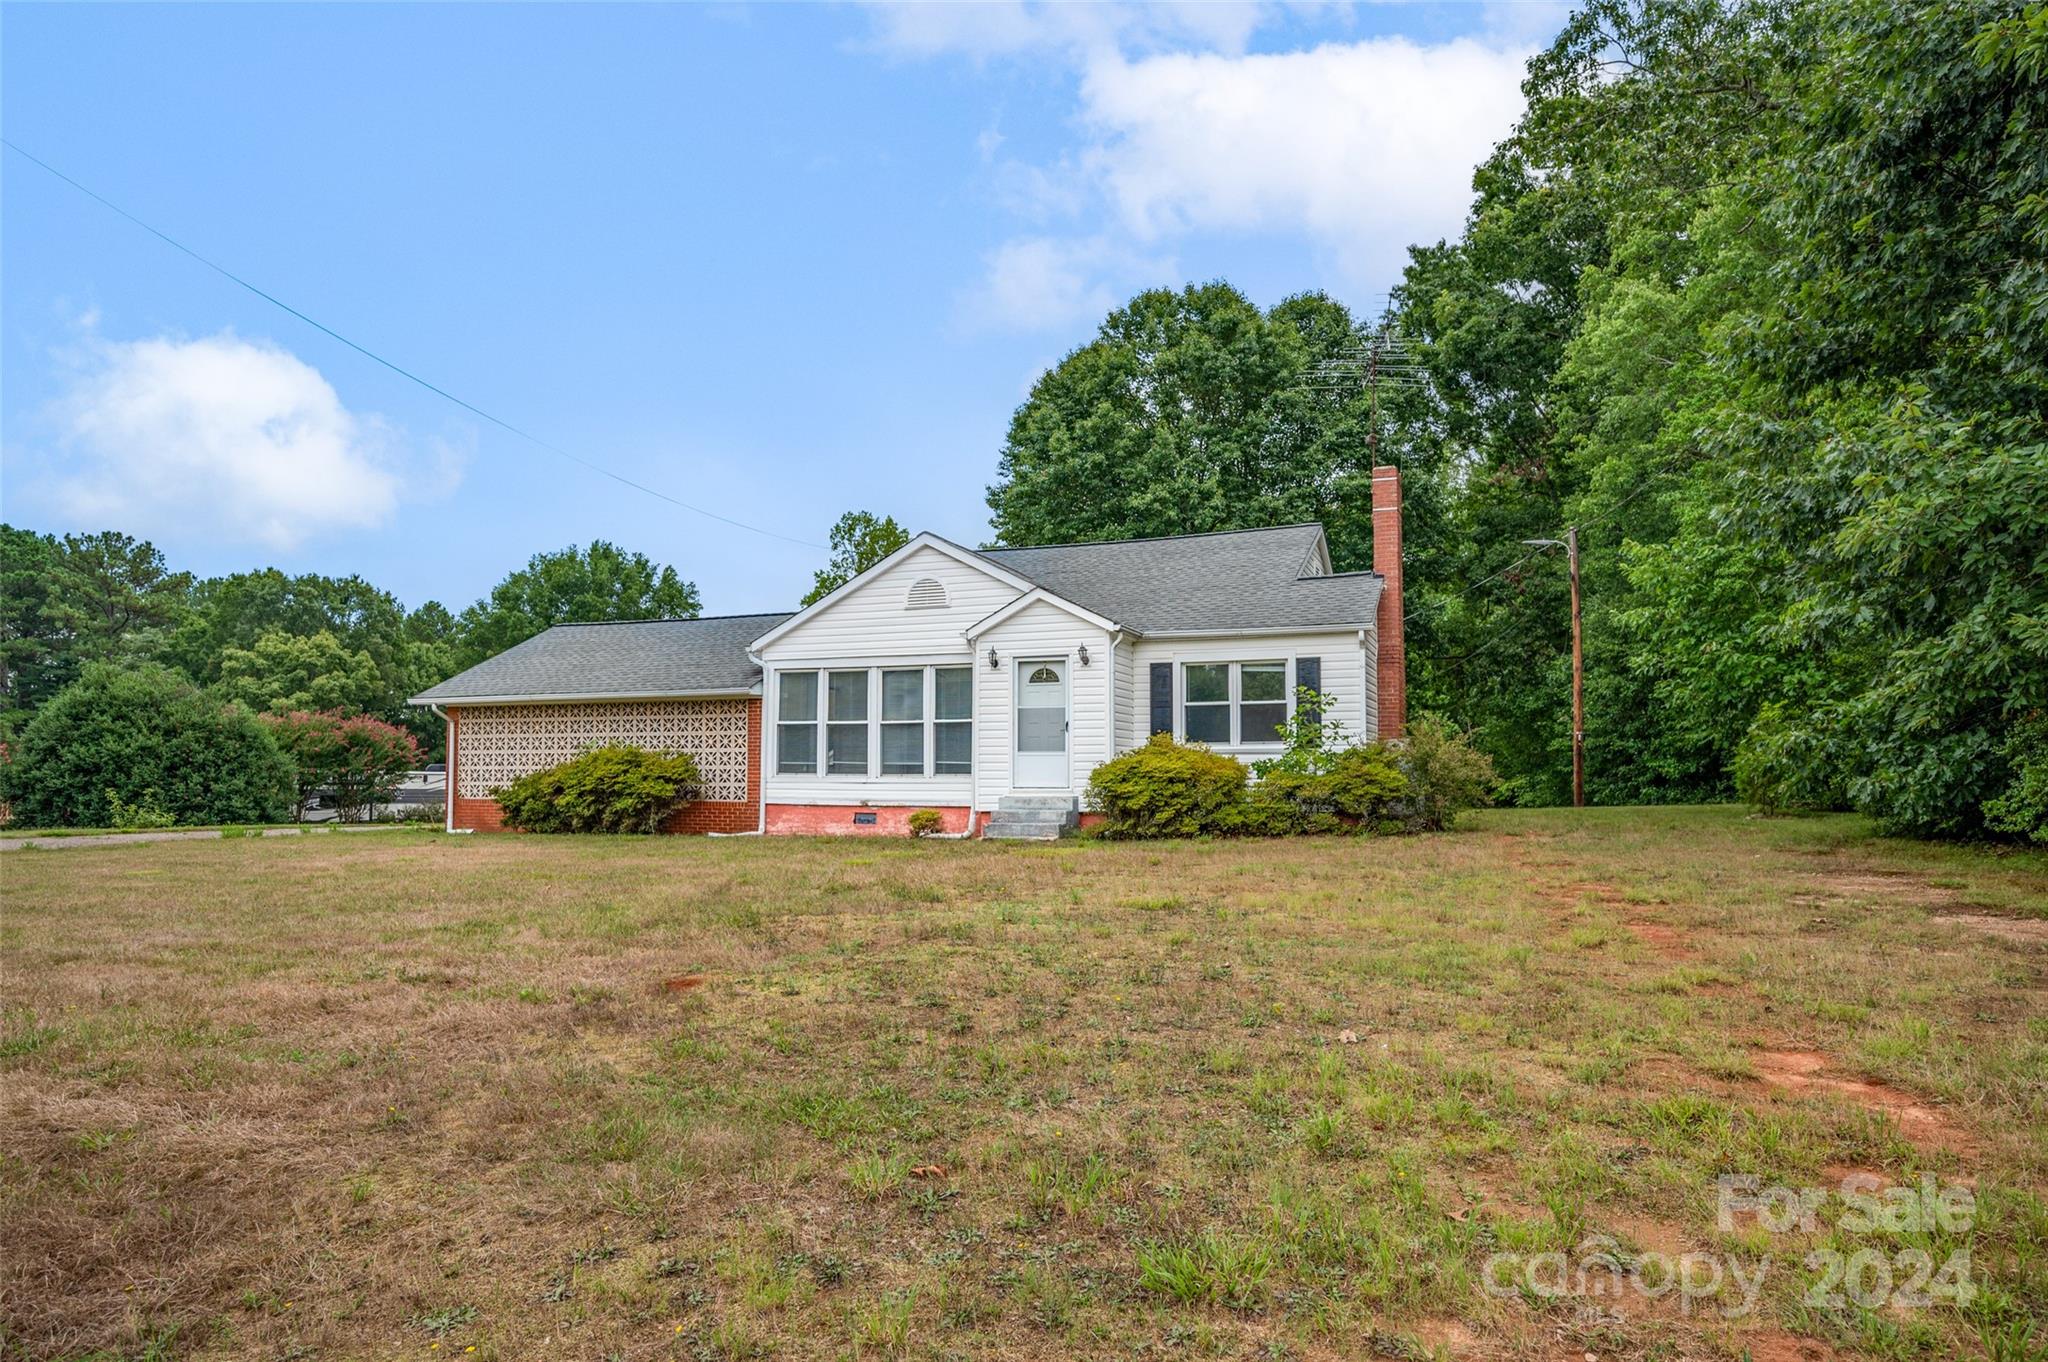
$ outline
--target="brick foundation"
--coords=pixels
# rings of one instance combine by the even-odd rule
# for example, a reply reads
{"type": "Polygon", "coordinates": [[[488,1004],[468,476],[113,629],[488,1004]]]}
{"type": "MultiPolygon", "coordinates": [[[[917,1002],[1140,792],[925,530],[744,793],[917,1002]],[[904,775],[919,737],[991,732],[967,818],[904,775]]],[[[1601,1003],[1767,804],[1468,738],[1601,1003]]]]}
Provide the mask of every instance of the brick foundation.
{"type": "MultiPolygon", "coordinates": [[[[663,833],[689,834],[754,832],[759,814],[761,742],[761,701],[756,697],[748,702],[747,800],[741,801],[699,801],[686,806],[661,826],[663,833]]],[[[451,828],[458,830],[493,832],[505,830],[502,811],[494,799],[454,797],[449,804],[451,828]]],[[[448,789],[457,790],[460,710],[451,708],[448,713],[448,789]]]]}
{"type": "Polygon", "coordinates": [[[908,836],[908,817],[919,807],[934,807],[941,814],[945,833],[957,834],[968,828],[969,810],[964,806],[876,806],[768,804],[766,808],[766,832],[772,835],[831,835],[908,836]],[[856,813],[875,815],[873,824],[855,822],[856,813]]]}

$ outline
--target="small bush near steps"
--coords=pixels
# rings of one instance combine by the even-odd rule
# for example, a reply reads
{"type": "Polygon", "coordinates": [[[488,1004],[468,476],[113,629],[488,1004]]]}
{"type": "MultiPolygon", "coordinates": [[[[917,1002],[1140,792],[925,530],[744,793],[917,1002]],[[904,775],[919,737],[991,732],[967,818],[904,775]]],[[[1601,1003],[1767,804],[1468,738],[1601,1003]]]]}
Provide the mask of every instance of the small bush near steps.
{"type": "Polygon", "coordinates": [[[936,809],[925,808],[916,810],[909,814],[907,824],[909,834],[916,838],[924,838],[936,835],[943,831],[943,815],[936,809]]]}
{"type": "Polygon", "coordinates": [[[596,748],[560,765],[524,776],[495,793],[507,824],[525,832],[650,834],[694,797],[701,780],[696,762],[686,754],[666,755],[624,745],[596,748]]]}

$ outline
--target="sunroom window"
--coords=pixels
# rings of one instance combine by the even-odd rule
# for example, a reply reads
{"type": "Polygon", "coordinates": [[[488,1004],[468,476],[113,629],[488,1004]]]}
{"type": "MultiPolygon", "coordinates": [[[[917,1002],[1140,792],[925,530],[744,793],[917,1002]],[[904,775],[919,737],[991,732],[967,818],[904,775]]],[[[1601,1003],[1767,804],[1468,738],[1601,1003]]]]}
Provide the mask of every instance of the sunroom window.
{"type": "Polygon", "coordinates": [[[777,699],[777,772],[781,774],[815,774],[818,768],[818,675],[815,671],[779,672],[777,699]]]}
{"type": "Polygon", "coordinates": [[[970,774],[973,769],[973,669],[961,666],[777,672],[776,676],[775,771],[782,775],[885,776],[921,777],[970,774]]]}
{"type": "Polygon", "coordinates": [[[924,744],[924,668],[882,671],[880,747],[882,773],[886,775],[923,775],[925,767],[924,744]]]}
{"type": "Polygon", "coordinates": [[[829,671],[828,683],[826,736],[828,773],[866,775],[869,769],[868,752],[869,677],[867,670],[829,671]]]}

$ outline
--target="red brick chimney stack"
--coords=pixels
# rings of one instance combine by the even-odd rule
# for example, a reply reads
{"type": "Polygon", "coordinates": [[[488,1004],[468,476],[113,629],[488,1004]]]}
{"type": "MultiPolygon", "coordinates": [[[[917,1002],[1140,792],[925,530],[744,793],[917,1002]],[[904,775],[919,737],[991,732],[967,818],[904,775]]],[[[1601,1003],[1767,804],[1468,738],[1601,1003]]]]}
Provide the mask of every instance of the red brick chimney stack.
{"type": "Polygon", "coordinates": [[[1406,687],[1402,561],[1402,497],[1398,467],[1383,464],[1372,471],[1372,537],[1374,570],[1385,579],[1377,610],[1377,657],[1378,737],[1400,738],[1406,727],[1406,687]]]}

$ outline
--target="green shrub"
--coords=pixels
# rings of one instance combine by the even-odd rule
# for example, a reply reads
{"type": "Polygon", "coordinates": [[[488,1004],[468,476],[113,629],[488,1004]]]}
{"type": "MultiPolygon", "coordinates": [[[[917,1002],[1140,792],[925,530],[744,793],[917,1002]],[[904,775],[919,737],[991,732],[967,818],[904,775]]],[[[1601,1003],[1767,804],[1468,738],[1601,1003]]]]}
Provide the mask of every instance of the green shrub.
{"type": "Polygon", "coordinates": [[[1847,799],[1840,746],[1821,723],[1794,721],[1780,702],[1766,703],[1737,747],[1731,765],[1739,797],[1766,815],[1794,811],[1845,808],[1847,799]]]}
{"type": "Polygon", "coordinates": [[[1308,772],[1282,766],[1267,771],[1248,796],[1244,814],[1244,831],[1259,835],[1335,832],[1354,826],[1372,832],[1395,815],[1410,790],[1408,778],[1398,765],[1396,753],[1382,743],[1350,746],[1321,754],[1308,772]]]}
{"type": "Polygon", "coordinates": [[[1473,745],[1471,738],[1438,716],[1423,716],[1411,723],[1398,759],[1409,788],[1407,795],[1408,822],[1422,830],[1438,831],[1450,829],[1460,812],[1489,804],[1500,781],[1490,758],[1473,745]]]}
{"type": "Polygon", "coordinates": [[[913,811],[908,817],[907,825],[910,835],[917,838],[922,838],[938,834],[943,831],[943,815],[936,809],[925,808],[913,811]]]}
{"type": "Polygon", "coordinates": [[[76,680],[43,705],[25,728],[0,774],[0,793],[11,807],[11,821],[23,827],[109,827],[117,802],[128,810],[150,807],[158,814],[184,824],[276,821],[288,811],[292,785],[291,764],[257,720],[241,708],[205,694],[180,674],[156,664],[125,668],[97,662],[84,667],[76,680]]]}
{"type": "Polygon", "coordinates": [[[1241,830],[1247,773],[1245,766],[1198,743],[1181,743],[1161,733],[1142,746],[1098,766],[1088,780],[1088,806],[1104,816],[1101,833],[1111,838],[1189,837],[1241,830]]]}
{"type": "Polygon", "coordinates": [[[689,802],[700,784],[697,763],[687,754],[665,755],[627,746],[598,747],[556,767],[526,775],[494,793],[508,825],[529,832],[602,833],[653,833],[666,818],[689,802]]]}
{"type": "Polygon", "coordinates": [[[2005,748],[2005,757],[2013,775],[2002,793],[1984,805],[1987,826],[1994,831],[2006,833],[2037,843],[2048,843],[2048,715],[2037,713],[2015,726],[2005,748]]]}
{"type": "Polygon", "coordinates": [[[110,789],[106,793],[109,826],[121,830],[152,830],[176,826],[176,817],[163,808],[155,788],[144,790],[138,802],[130,803],[122,800],[116,792],[110,789]]]}

